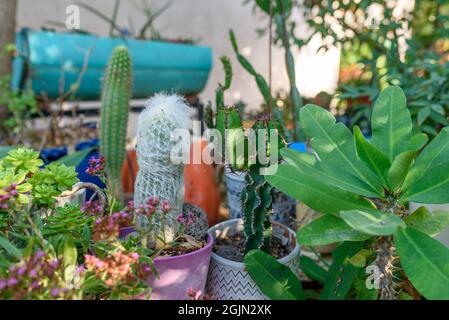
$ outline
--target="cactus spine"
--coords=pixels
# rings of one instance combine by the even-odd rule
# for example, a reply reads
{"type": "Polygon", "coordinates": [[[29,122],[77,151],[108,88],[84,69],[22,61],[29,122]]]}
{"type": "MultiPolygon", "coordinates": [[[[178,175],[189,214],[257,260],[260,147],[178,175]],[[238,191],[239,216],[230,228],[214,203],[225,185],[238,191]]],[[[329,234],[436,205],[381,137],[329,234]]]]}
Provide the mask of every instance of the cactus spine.
{"type": "Polygon", "coordinates": [[[104,81],[101,102],[100,144],[100,151],[105,156],[106,162],[105,168],[108,179],[108,187],[118,199],[121,197],[121,169],[125,158],[126,148],[126,136],[129,106],[129,102],[131,95],[132,78],[131,59],[127,48],[123,46],[119,46],[114,49],[107,68],[104,81]]]}
{"type": "Polygon", "coordinates": [[[172,155],[179,156],[179,151],[188,158],[190,147],[190,139],[189,130],[192,125],[189,108],[181,97],[176,95],[170,95],[158,94],[146,102],[145,109],[139,117],[136,152],[139,169],[135,184],[134,202],[136,206],[143,204],[151,197],[157,197],[161,200],[168,200],[173,208],[168,215],[167,224],[161,227],[162,236],[168,242],[172,241],[176,236],[179,224],[176,219],[181,212],[184,199],[184,161],[173,161],[172,155]],[[183,130],[184,135],[179,142],[171,137],[174,132],[179,129],[183,130]]]}

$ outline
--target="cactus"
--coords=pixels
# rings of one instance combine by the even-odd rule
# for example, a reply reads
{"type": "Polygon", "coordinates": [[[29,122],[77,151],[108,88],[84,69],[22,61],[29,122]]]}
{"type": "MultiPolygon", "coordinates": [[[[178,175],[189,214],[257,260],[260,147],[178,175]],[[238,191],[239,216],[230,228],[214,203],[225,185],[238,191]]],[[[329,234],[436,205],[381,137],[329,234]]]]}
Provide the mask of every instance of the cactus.
{"type": "MultiPolygon", "coordinates": [[[[141,114],[139,118],[137,138],[137,160],[140,167],[136,178],[134,200],[135,205],[145,204],[149,197],[157,197],[162,200],[168,200],[173,208],[168,215],[167,224],[159,231],[164,232],[163,237],[167,243],[174,239],[180,223],[175,220],[182,210],[184,196],[184,163],[174,163],[171,158],[171,152],[180,145],[171,139],[172,132],[178,129],[189,130],[192,125],[189,108],[181,97],[176,95],[157,94],[146,103],[145,109],[141,114]]],[[[190,149],[190,141],[182,141],[183,151],[187,156],[190,149]]]]}
{"type": "MultiPolygon", "coordinates": [[[[224,92],[230,88],[232,80],[233,73],[232,72],[232,66],[230,61],[228,57],[224,55],[220,57],[220,61],[222,62],[223,68],[225,75],[225,80],[224,84],[219,83],[217,88],[215,91],[215,101],[217,113],[225,107],[224,100],[224,92]]],[[[204,119],[207,127],[211,129],[217,127],[213,120],[212,103],[209,101],[207,105],[206,104],[204,119]]]]}
{"type": "Polygon", "coordinates": [[[128,118],[129,102],[131,96],[132,76],[132,69],[130,56],[126,47],[119,46],[114,49],[107,68],[104,81],[101,102],[100,144],[100,151],[105,156],[106,162],[105,168],[108,179],[108,187],[117,198],[121,198],[121,169],[125,158],[126,148],[126,134],[128,118]]]}
{"type": "Polygon", "coordinates": [[[259,169],[253,166],[246,175],[245,178],[245,186],[241,194],[241,198],[243,207],[245,243],[245,253],[246,253],[253,249],[261,248],[268,253],[270,252],[271,234],[271,223],[269,219],[269,215],[272,211],[272,207],[273,197],[272,192],[273,188],[266,182],[264,176],[259,174],[259,169]]]}

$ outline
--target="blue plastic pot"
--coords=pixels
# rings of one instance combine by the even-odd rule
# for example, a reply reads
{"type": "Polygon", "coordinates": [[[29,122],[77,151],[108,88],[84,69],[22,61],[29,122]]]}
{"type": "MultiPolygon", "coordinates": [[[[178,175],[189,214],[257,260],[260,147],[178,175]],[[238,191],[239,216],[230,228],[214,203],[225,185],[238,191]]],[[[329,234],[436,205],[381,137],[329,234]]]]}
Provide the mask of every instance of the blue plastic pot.
{"type": "Polygon", "coordinates": [[[60,94],[59,81],[62,73],[64,77],[64,91],[68,91],[71,85],[75,83],[84,63],[86,54],[91,47],[91,51],[86,71],[76,95],[78,99],[99,99],[101,90],[101,81],[106,66],[112,51],[117,45],[124,45],[130,50],[133,66],[133,98],[145,98],[154,93],[162,91],[176,92],[182,94],[193,94],[202,91],[206,84],[212,64],[212,52],[209,47],[186,44],[118,38],[102,37],[91,35],[22,29],[16,36],[16,45],[19,55],[13,62],[12,88],[23,89],[29,84],[36,94],[45,93],[50,98],[57,98],[60,94]]]}

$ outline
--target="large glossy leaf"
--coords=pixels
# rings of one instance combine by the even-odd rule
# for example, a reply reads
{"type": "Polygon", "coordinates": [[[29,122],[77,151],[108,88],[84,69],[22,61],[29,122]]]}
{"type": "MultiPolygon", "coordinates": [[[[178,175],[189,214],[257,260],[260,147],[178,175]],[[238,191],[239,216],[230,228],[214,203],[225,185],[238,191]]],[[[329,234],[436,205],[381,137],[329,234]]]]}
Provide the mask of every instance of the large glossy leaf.
{"type": "Polygon", "coordinates": [[[273,175],[265,176],[266,181],[278,189],[294,198],[299,200],[311,208],[321,213],[336,214],[343,210],[359,209],[366,208],[373,208],[373,204],[369,201],[357,195],[326,184],[320,177],[316,177],[307,172],[301,171],[293,165],[287,164],[278,165],[278,171],[273,175]]]}
{"type": "Polygon", "coordinates": [[[396,156],[388,172],[388,184],[391,190],[395,191],[401,187],[411,165],[413,160],[416,155],[416,151],[405,151],[396,156]]]}
{"type": "Polygon", "coordinates": [[[423,147],[425,146],[428,141],[428,138],[427,134],[423,133],[419,133],[412,136],[407,149],[413,151],[418,151],[423,147]]]}
{"type": "Polygon", "coordinates": [[[404,193],[400,200],[403,202],[410,201],[414,201],[420,203],[449,203],[449,127],[442,129],[440,132],[421,152],[410,169],[403,184],[403,189],[404,193]]]}
{"type": "Polygon", "coordinates": [[[386,213],[376,210],[367,211],[355,210],[350,211],[344,211],[340,213],[341,218],[351,227],[356,230],[365,234],[379,236],[385,236],[393,234],[399,226],[405,227],[404,221],[399,217],[395,215],[390,213],[386,213]]]}
{"type": "Polygon", "coordinates": [[[404,199],[418,203],[437,204],[444,204],[449,202],[449,162],[444,162],[432,168],[432,172],[430,172],[414,183],[412,187],[401,197],[400,201],[404,203],[404,199]]]}
{"type": "Polygon", "coordinates": [[[387,172],[390,167],[390,162],[386,155],[375,146],[368,142],[364,137],[359,127],[355,126],[354,129],[354,136],[357,153],[358,157],[379,177],[380,177],[384,185],[386,185],[387,172]]]}
{"type": "Polygon", "coordinates": [[[412,127],[412,122],[410,113],[406,105],[406,98],[402,89],[396,86],[389,86],[381,92],[374,105],[371,118],[372,136],[372,143],[385,153],[391,163],[397,155],[407,150],[407,146],[410,140],[412,127]]]}
{"type": "Polygon", "coordinates": [[[432,213],[424,206],[420,207],[410,215],[405,218],[404,220],[408,226],[412,227],[421,231],[431,236],[438,235],[440,232],[449,227],[449,212],[445,211],[436,211],[432,213]]]}
{"type": "Polygon", "coordinates": [[[423,233],[413,228],[399,228],[395,234],[394,239],[400,258],[401,264],[407,276],[413,285],[422,295],[428,299],[449,299],[449,249],[438,241],[423,233]]]}
{"type": "Polygon", "coordinates": [[[321,297],[324,300],[343,300],[351,288],[354,281],[360,272],[361,268],[354,266],[349,262],[349,258],[358,252],[363,246],[363,242],[344,242],[335,249],[332,254],[333,261],[329,269],[326,279],[321,297]]]}
{"type": "Polygon", "coordinates": [[[306,276],[313,280],[317,281],[321,283],[324,283],[327,275],[327,271],[317,264],[314,260],[307,256],[303,255],[300,258],[300,268],[306,276]]]}
{"type": "Polygon", "coordinates": [[[276,300],[304,300],[304,295],[301,283],[298,277],[294,274],[290,268],[278,262],[275,258],[260,250],[252,250],[245,255],[244,260],[245,266],[252,279],[258,286],[263,293],[271,299],[276,300]]]}
{"type": "Polygon", "coordinates": [[[362,241],[370,238],[370,236],[354,229],[341,219],[337,217],[329,215],[324,215],[311,222],[297,231],[297,239],[300,244],[310,246],[323,245],[345,241],[362,241]]]}
{"type": "Polygon", "coordinates": [[[312,175],[320,181],[325,181],[329,185],[360,195],[367,194],[364,188],[355,183],[350,182],[356,178],[344,172],[341,172],[340,168],[325,164],[321,161],[318,161],[313,155],[286,148],[281,150],[282,158],[302,172],[307,172],[307,174],[312,175]],[[344,174],[347,178],[341,179],[344,174]]]}
{"type": "Polygon", "coordinates": [[[353,137],[349,129],[341,123],[336,123],[335,118],[328,112],[320,107],[312,105],[307,105],[301,109],[300,114],[301,123],[304,133],[308,136],[312,138],[312,146],[323,162],[329,165],[323,168],[324,171],[330,169],[328,173],[338,178],[346,180],[364,190],[364,196],[374,197],[383,196],[383,191],[381,181],[357,156],[353,137]]]}

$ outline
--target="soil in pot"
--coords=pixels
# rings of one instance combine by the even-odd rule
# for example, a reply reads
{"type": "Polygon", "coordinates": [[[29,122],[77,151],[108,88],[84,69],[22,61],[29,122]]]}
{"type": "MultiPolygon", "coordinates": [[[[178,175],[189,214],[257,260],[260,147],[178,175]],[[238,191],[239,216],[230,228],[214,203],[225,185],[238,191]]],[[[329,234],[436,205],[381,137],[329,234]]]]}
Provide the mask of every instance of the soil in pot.
{"type": "MultiPolygon", "coordinates": [[[[236,262],[243,262],[243,258],[245,253],[245,240],[244,236],[242,232],[232,235],[228,235],[222,238],[218,238],[215,242],[213,248],[213,252],[222,257],[236,262]]],[[[280,259],[286,256],[290,253],[290,249],[282,243],[280,239],[276,237],[272,237],[271,242],[271,250],[270,254],[277,259],[280,259]]]]}

